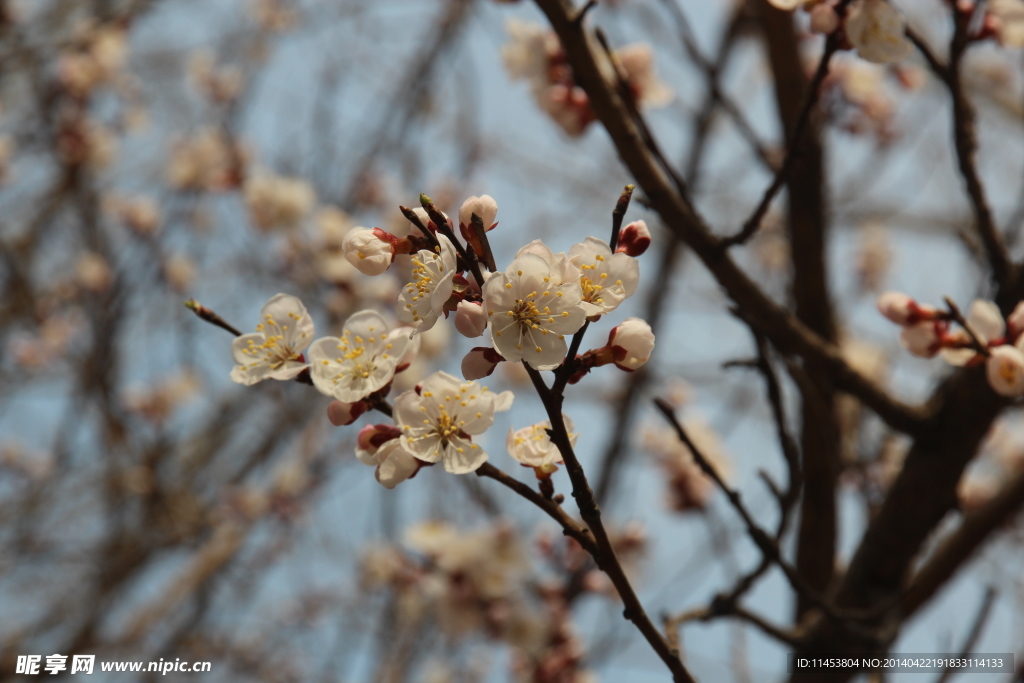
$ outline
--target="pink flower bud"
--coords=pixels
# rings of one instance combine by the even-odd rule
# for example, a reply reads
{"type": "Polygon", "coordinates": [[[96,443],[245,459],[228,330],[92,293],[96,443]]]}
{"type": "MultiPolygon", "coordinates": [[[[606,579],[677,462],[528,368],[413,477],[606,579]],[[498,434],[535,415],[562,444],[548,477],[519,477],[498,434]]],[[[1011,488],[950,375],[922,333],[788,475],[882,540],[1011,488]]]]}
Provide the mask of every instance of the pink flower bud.
{"type": "Polygon", "coordinates": [[[651,234],[644,220],[639,220],[627,224],[620,232],[616,252],[626,253],[627,255],[637,257],[644,253],[651,244],[651,234]]]}
{"type": "Polygon", "coordinates": [[[347,403],[336,400],[330,403],[327,407],[327,412],[328,418],[333,425],[338,426],[344,426],[352,424],[359,417],[367,411],[368,407],[366,403],[362,401],[354,403],[347,403]]]}
{"type": "Polygon", "coordinates": [[[384,444],[401,436],[401,431],[392,424],[377,424],[375,425],[368,425],[361,429],[357,438],[356,453],[358,459],[365,464],[372,465],[377,465],[381,463],[380,452],[384,444]]]}
{"type": "Polygon", "coordinates": [[[475,338],[482,335],[487,326],[487,315],[480,302],[459,301],[456,310],[455,327],[462,335],[468,338],[475,338]]]}
{"type": "Polygon", "coordinates": [[[465,356],[462,362],[462,371],[465,379],[472,381],[481,379],[492,374],[499,363],[505,359],[492,348],[486,347],[475,347],[465,356]]]}
{"type": "Polygon", "coordinates": [[[940,336],[936,328],[936,323],[932,321],[924,321],[905,326],[901,333],[900,339],[901,345],[914,355],[919,357],[930,358],[936,355],[941,345],[940,336]]]}
{"type": "Polygon", "coordinates": [[[480,218],[486,231],[492,230],[497,225],[495,220],[498,207],[496,201],[488,195],[484,195],[479,197],[473,196],[465,200],[459,211],[459,218],[460,226],[470,226],[472,214],[476,214],[480,218]]]}
{"type": "Polygon", "coordinates": [[[823,3],[814,7],[810,13],[810,28],[813,33],[826,34],[830,34],[838,28],[839,24],[839,18],[834,8],[830,5],[823,3]]]}
{"type": "Polygon", "coordinates": [[[989,357],[986,362],[986,373],[988,381],[993,390],[1003,396],[1014,398],[1024,395],[1024,353],[1012,346],[1002,345],[991,349],[989,357]]]}
{"type": "Polygon", "coordinates": [[[1011,339],[1016,339],[1024,330],[1024,300],[1016,305],[1007,320],[1008,334],[1011,339]]]}
{"type": "Polygon", "coordinates": [[[919,304],[908,295],[898,292],[889,291],[880,295],[877,301],[878,310],[889,320],[900,325],[912,325],[921,321],[934,319],[938,311],[933,307],[919,304]]]}
{"type": "Polygon", "coordinates": [[[386,442],[378,451],[379,462],[375,474],[377,481],[387,489],[392,489],[403,481],[413,477],[424,463],[416,458],[401,445],[400,439],[395,439],[386,442]]]}
{"type": "Polygon", "coordinates": [[[648,323],[638,318],[630,317],[613,329],[609,336],[608,346],[613,352],[615,365],[623,370],[634,371],[643,366],[648,360],[654,348],[655,342],[655,336],[648,323]]]}
{"type": "Polygon", "coordinates": [[[393,261],[398,238],[379,228],[369,228],[356,227],[349,231],[343,239],[342,248],[346,259],[361,272],[367,275],[378,275],[386,271],[393,261]]]}

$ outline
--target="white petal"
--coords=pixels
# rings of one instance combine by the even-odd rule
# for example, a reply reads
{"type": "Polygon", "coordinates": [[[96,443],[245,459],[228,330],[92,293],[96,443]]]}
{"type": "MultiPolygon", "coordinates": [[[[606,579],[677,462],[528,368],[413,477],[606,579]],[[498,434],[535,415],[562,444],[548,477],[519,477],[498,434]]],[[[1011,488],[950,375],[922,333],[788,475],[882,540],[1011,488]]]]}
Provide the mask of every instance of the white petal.
{"type": "Polygon", "coordinates": [[[487,453],[477,445],[455,436],[443,450],[443,466],[446,471],[453,474],[464,474],[476,471],[488,458],[487,453]]]}

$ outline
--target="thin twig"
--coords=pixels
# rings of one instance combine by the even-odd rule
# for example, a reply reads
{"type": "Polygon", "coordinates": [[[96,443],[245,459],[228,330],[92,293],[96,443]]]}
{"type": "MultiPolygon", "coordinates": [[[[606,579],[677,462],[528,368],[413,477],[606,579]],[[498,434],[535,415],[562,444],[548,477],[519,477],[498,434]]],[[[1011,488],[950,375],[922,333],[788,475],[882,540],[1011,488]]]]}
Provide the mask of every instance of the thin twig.
{"type": "Polygon", "coordinates": [[[204,321],[224,329],[237,337],[242,335],[243,333],[228,323],[222,318],[210,309],[202,305],[194,298],[190,298],[184,302],[185,307],[192,311],[198,317],[204,321]]]}
{"type": "Polygon", "coordinates": [[[597,549],[591,532],[567,514],[555,500],[547,498],[527,485],[517,480],[489,463],[484,463],[476,472],[477,476],[493,479],[529,501],[542,510],[562,527],[564,534],[576,540],[585,551],[592,555],[596,553],[597,549]]]}
{"type": "Polygon", "coordinates": [[[537,370],[524,364],[547,412],[551,427],[549,432],[552,443],[559,449],[572,485],[572,494],[579,508],[581,517],[590,529],[595,539],[595,551],[592,555],[597,565],[609,578],[616,589],[624,605],[623,616],[635,625],[672,673],[674,682],[695,683],[694,679],[682,662],[677,651],[671,647],[666,639],[650,619],[624,571],[618,559],[602,520],[600,510],[583,468],[574,451],[562,415],[563,396],[546,385],[537,370]]]}
{"type": "MultiPolygon", "coordinates": [[[[795,126],[787,142],[785,158],[762,197],[758,205],[737,233],[721,240],[720,248],[725,249],[738,244],[743,244],[753,237],[759,229],[774,199],[785,183],[798,158],[802,140],[810,123],[811,116],[820,97],[823,84],[829,72],[830,61],[842,44],[843,31],[841,27],[827,37],[824,50],[810,84],[808,93],[795,126]]],[[[841,3],[835,10],[842,11],[845,3],[841,3]]]]}

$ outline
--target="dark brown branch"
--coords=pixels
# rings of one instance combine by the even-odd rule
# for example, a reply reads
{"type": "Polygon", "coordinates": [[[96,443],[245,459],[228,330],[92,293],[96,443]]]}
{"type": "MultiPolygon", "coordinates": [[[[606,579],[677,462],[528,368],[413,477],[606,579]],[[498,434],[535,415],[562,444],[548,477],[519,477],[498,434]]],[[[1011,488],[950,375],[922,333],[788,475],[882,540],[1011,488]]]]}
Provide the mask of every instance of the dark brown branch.
{"type": "Polygon", "coordinates": [[[676,633],[683,624],[692,621],[699,621],[706,622],[718,617],[731,616],[751,624],[770,637],[782,643],[798,648],[802,642],[799,633],[788,631],[770,623],[762,617],[738,605],[731,605],[728,609],[724,610],[714,607],[700,608],[672,617],[666,617],[663,622],[666,630],[674,640],[678,640],[676,633]]]}
{"type": "Polygon", "coordinates": [[[767,296],[718,246],[718,241],[684,198],[667,182],[665,173],[649,152],[633,118],[615,87],[606,80],[600,61],[604,54],[591,46],[587,33],[570,21],[572,9],[565,0],[535,0],[548,18],[566,50],[576,80],[588,93],[592,108],[610,135],[623,161],[645,193],[650,203],[677,237],[692,248],[737,305],[749,313],[752,321],[782,353],[817,358],[825,365],[839,388],[857,397],[897,430],[913,434],[920,430],[926,418],[925,411],[901,403],[850,366],[834,345],[824,341],[767,296]]]}
{"type": "Polygon", "coordinates": [[[909,617],[926,603],[974,556],[975,552],[1008,522],[1024,508],[1024,473],[1018,473],[995,497],[982,507],[965,515],[959,527],[946,538],[911,579],[902,600],[903,611],[909,617]]]}
{"type": "Polygon", "coordinates": [[[477,476],[489,478],[494,480],[513,491],[538,507],[561,526],[564,534],[576,540],[585,551],[592,555],[596,553],[597,549],[591,532],[571,517],[552,499],[547,498],[527,485],[515,479],[489,463],[485,463],[476,472],[477,476]]]}
{"type": "Polygon", "coordinates": [[[582,466],[573,449],[562,415],[563,396],[547,386],[537,371],[524,364],[545,408],[551,427],[549,431],[550,438],[561,454],[572,485],[572,494],[579,508],[581,516],[593,534],[595,542],[595,551],[592,555],[597,565],[609,578],[616,589],[624,605],[623,616],[634,624],[672,673],[674,682],[696,683],[694,679],[682,662],[677,651],[670,646],[668,642],[649,617],[627,577],[618,559],[602,520],[600,509],[582,466]]]}

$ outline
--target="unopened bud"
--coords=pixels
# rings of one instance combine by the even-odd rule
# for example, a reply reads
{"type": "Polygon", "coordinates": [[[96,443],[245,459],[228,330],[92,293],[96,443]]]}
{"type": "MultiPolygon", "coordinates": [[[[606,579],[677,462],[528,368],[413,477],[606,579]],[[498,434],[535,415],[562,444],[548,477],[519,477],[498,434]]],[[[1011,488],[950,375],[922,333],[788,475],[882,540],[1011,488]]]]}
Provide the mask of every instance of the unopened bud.
{"type": "Polygon", "coordinates": [[[475,347],[465,356],[462,362],[462,370],[464,378],[470,381],[479,380],[492,374],[499,363],[505,359],[492,348],[486,347],[475,347]]]}
{"type": "Polygon", "coordinates": [[[375,476],[378,482],[387,489],[392,489],[400,483],[414,476],[425,463],[417,459],[402,446],[400,439],[393,439],[385,443],[378,451],[378,457],[380,461],[375,472],[375,476]]]}
{"type": "Polygon", "coordinates": [[[468,338],[475,338],[482,335],[487,326],[487,315],[481,303],[479,302],[460,301],[456,307],[455,325],[456,329],[464,336],[468,338]]]}
{"type": "Polygon", "coordinates": [[[401,431],[392,424],[377,424],[364,426],[357,436],[356,454],[358,459],[365,464],[372,465],[378,465],[381,461],[379,452],[384,444],[401,436],[401,431]]]}
{"type": "Polygon", "coordinates": [[[644,365],[648,360],[654,348],[655,342],[655,337],[649,324],[639,318],[631,317],[613,329],[610,334],[607,347],[613,351],[615,365],[621,369],[628,371],[635,371],[644,365]]]}
{"type": "Polygon", "coordinates": [[[365,402],[361,401],[354,403],[347,403],[336,400],[330,403],[327,408],[327,416],[331,423],[336,426],[344,426],[352,424],[355,420],[367,411],[368,406],[365,402]]]}
{"type": "Polygon", "coordinates": [[[889,320],[900,325],[912,325],[922,321],[935,319],[938,312],[934,307],[918,304],[914,299],[903,293],[890,291],[880,295],[877,301],[878,310],[889,320]]]}
{"type": "Polygon", "coordinates": [[[913,355],[929,359],[937,354],[941,346],[941,340],[935,321],[923,321],[903,327],[900,338],[901,345],[913,355]]]}
{"type": "Polygon", "coordinates": [[[1011,340],[1015,340],[1024,330],[1024,301],[1017,304],[1007,319],[1008,335],[1011,340]]]}
{"type": "Polygon", "coordinates": [[[826,34],[830,34],[838,28],[839,24],[839,18],[834,8],[825,2],[814,7],[810,12],[810,28],[813,33],[826,34]]]}
{"type": "Polygon", "coordinates": [[[498,209],[496,201],[488,195],[484,195],[479,197],[473,196],[467,199],[462,205],[459,211],[459,217],[460,227],[468,227],[471,223],[471,218],[474,213],[480,218],[486,231],[492,230],[497,224],[495,220],[498,209]]]}
{"type": "Polygon", "coordinates": [[[386,271],[394,259],[398,238],[379,228],[371,228],[355,227],[346,234],[342,243],[342,249],[347,260],[361,272],[367,275],[378,275],[386,271]]]}
{"type": "Polygon", "coordinates": [[[616,249],[616,253],[625,253],[630,256],[637,257],[644,253],[651,244],[651,234],[644,220],[638,220],[628,224],[621,230],[616,249]]]}

